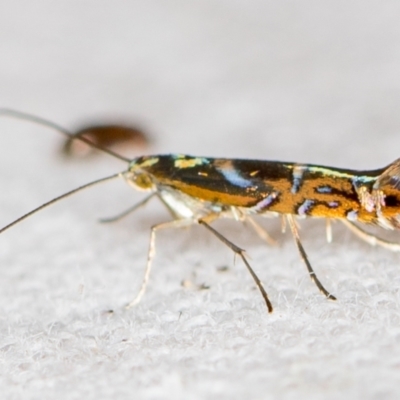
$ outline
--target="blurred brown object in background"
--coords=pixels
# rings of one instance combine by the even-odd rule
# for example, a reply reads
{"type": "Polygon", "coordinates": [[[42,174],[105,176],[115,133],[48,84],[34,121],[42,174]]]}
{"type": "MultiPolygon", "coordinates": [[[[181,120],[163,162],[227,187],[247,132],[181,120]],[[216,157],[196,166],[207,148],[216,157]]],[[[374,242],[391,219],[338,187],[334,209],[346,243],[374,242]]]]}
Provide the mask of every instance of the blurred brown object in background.
{"type": "MultiPolygon", "coordinates": [[[[127,156],[140,153],[149,143],[148,135],[144,133],[142,129],[133,126],[112,124],[106,124],[102,125],[98,125],[88,126],[74,133],[73,136],[76,137],[82,136],[96,144],[102,147],[110,149],[119,153],[122,155],[127,156]]],[[[71,137],[66,140],[62,148],[62,152],[68,156],[78,156],[83,157],[89,155],[94,154],[97,150],[82,142],[71,137]]]]}

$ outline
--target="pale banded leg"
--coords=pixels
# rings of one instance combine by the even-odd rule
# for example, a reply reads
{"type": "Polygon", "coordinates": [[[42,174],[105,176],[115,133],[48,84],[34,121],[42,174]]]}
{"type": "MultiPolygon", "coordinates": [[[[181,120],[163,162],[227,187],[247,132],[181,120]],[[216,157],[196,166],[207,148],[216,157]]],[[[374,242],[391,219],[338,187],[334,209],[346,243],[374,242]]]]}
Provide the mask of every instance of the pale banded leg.
{"type": "Polygon", "coordinates": [[[261,239],[265,241],[270,245],[274,245],[273,246],[277,245],[277,241],[269,235],[267,231],[252,218],[248,216],[246,216],[244,220],[245,222],[248,221],[252,227],[261,239]]]}
{"type": "Polygon", "coordinates": [[[142,200],[126,210],[119,214],[113,217],[105,218],[100,219],[99,222],[103,223],[107,223],[116,222],[120,220],[131,213],[132,213],[142,206],[143,206],[151,199],[158,194],[156,193],[158,192],[153,192],[142,200]]]}
{"type": "Polygon", "coordinates": [[[281,215],[281,231],[283,235],[286,231],[286,219],[284,215],[281,215]]]}
{"type": "Polygon", "coordinates": [[[341,222],[353,233],[358,237],[363,240],[369,244],[373,246],[380,246],[395,252],[400,252],[400,244],[395,242],[388,241],[384,239],[379,238],[372,234],[365,231],[361,228],[352,222],[345,219],[341,219],[341,222]]]}
{"type": "Polygon", "coordinates": [[[189,226],[195,223],[192,219],[179,219],[155,225],[151,228],[151,232],[145,272],[143,280],[139,291],[135,298],[125,307],[128,309],[138,304],[143,296],[145,292],[148,282],[150,274],[152,262],[155,254],[155,244],[156,232],[161,229],[170,228],[177,228],[182,227],[189,226]]]}
{"type": "Polygon", "coordinates": [[[329,300],[336,300],[336,298],[326,290],[317,277],[309,261],[306,253],[301,243],[296,223],[292,215],[287,214],[287,220],[293,235],[296,244],[301,257],[306,266],[309,273],[311,279],[316,285],[322,294],[323,293],[329,300]]]}
{"type": "Polygon", "coordinates": [[[251,267],[244,255],[245,251],[234,244],[208,224],[205,220],[200,219],[198,222],[203,225],[221,241],[226,245],[236,254],[242,259],[245,265],[250,273],[262,295],[264,299],[269,312],[273,312],[273,307],[264,288],[262,283],[254,271],[251,267]]]}
{"type": "Polygon", "coordinates": [[[332,222],[330,218],[327,218],[326,221],[326,238],[328,243],[331,243],[332,241],[332,222]]]}

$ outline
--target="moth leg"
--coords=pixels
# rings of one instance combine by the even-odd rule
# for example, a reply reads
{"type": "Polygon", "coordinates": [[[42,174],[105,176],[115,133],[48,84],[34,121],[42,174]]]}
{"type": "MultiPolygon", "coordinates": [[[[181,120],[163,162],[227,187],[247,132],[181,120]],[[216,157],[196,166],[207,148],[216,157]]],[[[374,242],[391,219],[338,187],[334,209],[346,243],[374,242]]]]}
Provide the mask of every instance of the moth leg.
{"type": "Polygon", "coordinates": [[[156,195],[156,192],[153,192],[142,200],[121,213],[116,215],[112,217],[104,218],[99,219],[99,222],[103,223],[107,223],[116,222],[122,219],[126,216],[135,211],[142,206],[143,206],[151,199],[156,195]]]}
{"type": "Polygon", "coordinates": [[[380,238],[372,234],[365,231],[361,228],[352,222],[344,219],[340,221],[353,233],[358,237],[363,240],[369,244],[373,246],[377,245],[395,252],[400,252],[400,244],[395,242],[391,242],[380,238]]]}
{"type": "Polygon", "coordinates": [[[155,253],[155,246],[156,232],[161,229],[172,228],[177,228],[191,225],[195,222],[190,219],[178,219],[155,225],[151,229],[150,239],[149,243],[149,247],[145,272],[141,286],[139,291],[134,299],[126,305],[126,310],[138,304],[143,296],[145,292],[149,279],[151,268],[152,263],[155,253]]]}
{"type": "Polygon", "coordinates": [[[284,215],[281,215],[281,231],[283,235],[286,231],[286,219],[284,215]]]}
{"type": "Polygon", "coordinates": [[[246,258],[244,254],[245,251],[234,244],[208,224],[204,219],[199,219],[198,223],[203,225],[221,241],[226,245],[236,254],[242,259],[245,265],[250,273],[261,293],[264,299],[269,312],[271,313],[273,311],[273,307],[270,301],[261,281],[251,267],[246,258]]]}
{"type": "Polygon", "coordinates": [[[330,218],[327,218],[326,221],[326,238],[328,243],[331,243],[332,241],[332,222],[330,218]]]}
{"type": "Polygon", "coordinates": [[[277,241],[269,235],[269,233],[260,225],[252,218],[248,216],[246,216],[244,222],[248,221],[252,227],[261,239],[265,241],[270,245],[276,246],[277,245],[277,241]]]}
{"type": "Polygon", "coordinates": [[[293,235],[296,244],[301,257],[306,266],[309,273],[311,279],[316,285],[322,294],[323,293],[329,300],[336,300],[336,298],[326,290],[317,277],[309,261],[306,253],[301,243],[297,227],[294,219],[292,215],[287,214],[287,220],[293,235]]]}

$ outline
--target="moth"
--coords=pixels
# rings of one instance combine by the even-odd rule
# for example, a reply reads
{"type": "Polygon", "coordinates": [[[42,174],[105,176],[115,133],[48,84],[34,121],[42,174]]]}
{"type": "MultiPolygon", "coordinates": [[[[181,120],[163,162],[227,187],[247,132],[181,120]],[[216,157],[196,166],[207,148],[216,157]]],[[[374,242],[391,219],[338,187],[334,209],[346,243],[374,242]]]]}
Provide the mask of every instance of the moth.
{"type": "Polygon", "coordinates": [[[248,261],[244,250],[232,242],[211,225],[216,219],[226,218],[248,222],[264,240],[272,241],[267,232],[254,220],[253,216],[280,216],[288,223],[301,258],[306,267],[310,277],[320,291],[330,300],[337,300],[321,283],[313,269],[300,239],[296,217],[309,217],[339,220],[361,239],[372,245],[378,245],[393,251],[400,251],[400,244],[382,239],[364,230],[359,224],[374,225],[391,230],[400,229],[400,158],[382,169],[362,171],[288,162],[244,159],[214,158],[175,154],[149,155],[128,159],[100,146],[84,136],[75,136],[55,123],[29,114],[7,109],[0,109],[0,115],[26,120],[53,128],[62,133],[70,140],[79,140],[126,162],[128,166],[124,171],[96,180],[65,193],[43,204],[0,229],[2,233],[37,212],[63,199],[89,187],[115,179],[121,178],[136,189],[149,193],[142,201],[118,216],[107,221],[116,220],[135,210],[153,198],[158,198],[172,214],[172,220],[151,227],[147,261],[142,285],[136,296],[127,306],[127,309],[139,303],[146,290],[155,253],[156,234],[160,229],[177,228],[200,224],[241,258],[261,293],[269,312],[273,312],[273,306],[262,283],[248,261]]]}

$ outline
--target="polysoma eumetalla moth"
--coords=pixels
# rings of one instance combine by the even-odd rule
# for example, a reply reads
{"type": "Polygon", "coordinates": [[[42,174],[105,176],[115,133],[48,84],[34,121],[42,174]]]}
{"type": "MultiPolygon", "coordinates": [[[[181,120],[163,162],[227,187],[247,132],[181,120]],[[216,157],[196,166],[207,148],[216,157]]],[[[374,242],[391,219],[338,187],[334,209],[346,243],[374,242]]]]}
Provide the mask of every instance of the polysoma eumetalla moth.
{"type": "MultiPolygon", "coordinates": [[[[393,251],[400,251],[400,245],[380,238],[362,229],[359,224],[373,224],[389,230],[400,229],[400,159],[381,169],[361,171],[287,162],[243,159],[215,158],[192,156],[182,154],[150,155],[128,159],[100,146],[84,136],[75,136],[67,130],[52,122],[26,113],[7,109],[0,109],[0,116],[7,116],[29,121],[53,128],[70,139],[79,140],[103,151],[129,164],[126,170],[91,182],[63,194],[43,204],[0,229],[2,233],[39,211],[86,188],[115,179],[121,178],[136,189],[150,193],[143,200],[116,218],[121,217],[135,210],[153,198],[158,198],[170,212],[173,217],[170,221],[154,225],[151,229],[146,268],[141,288],[135,297],[127,306],[127,309],[139,303],[145,292],[155,252],[156,232],[162,229],[185,227],[195,224],[203,226],[241,258],[261,293],[270,313],[274,310],[262,283],[248,262],[244,250],[236,245],[213,227],[212,222],[221,218],[228,218],[249,223],[261,238],[269,242],[273,241],[261,226],[254,220],[252,216],[281,216],[288,224],[301,257],[313,282],[329,300],[337,299],[326,290],[316,275],[301,242],[295,217],[317,217],[329,220],[338,219],[360,238],[372,245],[378,245],[393,251]]],[[[330,240],[330,230],[328,224],[327,235],[330,240]]]]}

